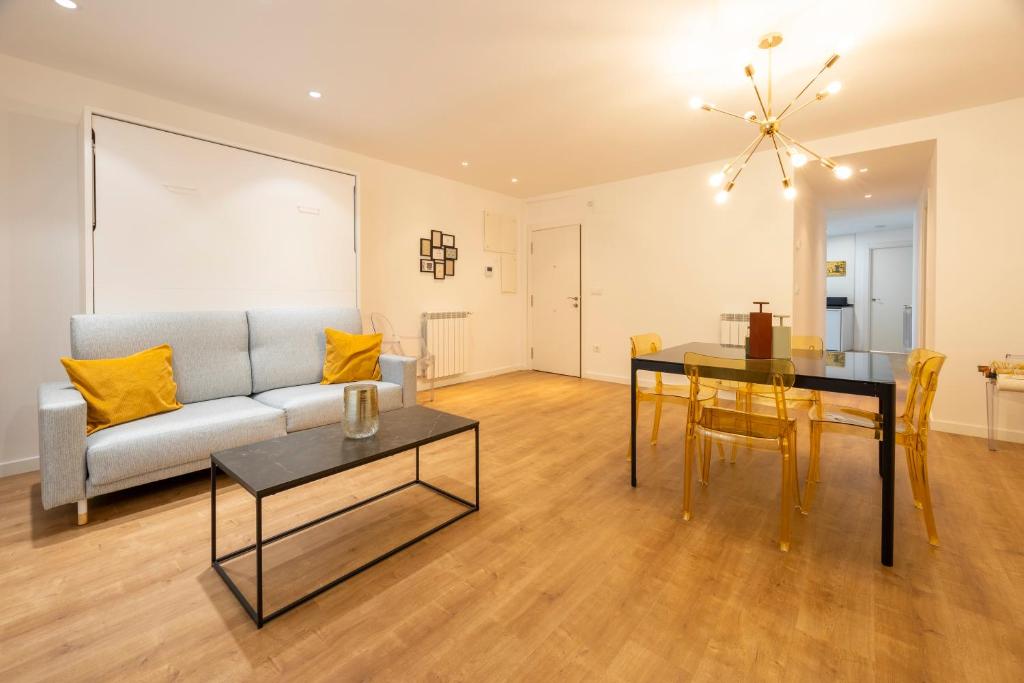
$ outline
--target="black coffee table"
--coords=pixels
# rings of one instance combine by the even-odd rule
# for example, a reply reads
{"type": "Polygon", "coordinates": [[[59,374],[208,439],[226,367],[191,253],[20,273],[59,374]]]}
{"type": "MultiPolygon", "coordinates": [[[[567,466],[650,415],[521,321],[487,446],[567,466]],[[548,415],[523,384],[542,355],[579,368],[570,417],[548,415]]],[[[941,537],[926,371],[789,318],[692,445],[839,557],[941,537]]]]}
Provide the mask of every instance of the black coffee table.
{"type": "Polygon", "coordinates": [[[215,453],[211,457],[211,565],[226,583],[258,627],[359,573],[479,509],[479,422],[420,406],[413,406],[380,414],[380,430],[373,437],[357,440],[345,439],[340,423],[296,432],[285,436],[215,453]],[[422,486],[453,501],[465,508],[456,515],[280,608],[264,615],[263,596],[263,550],[267,545],[413,486],[422,486]],[[391,489],[264,539],[262,529],[262,501],[266,497],[413,449],[416,453],[416,470],[414,479],[391,489]],[[420,447],[468,431],[474,431],[474,500],[470,501],[420,479],[420,447]],[[224,472],[254,497],[256,517],[256,543],[217,556],[216,479],[218,471],[224,472]],[[221,564],[254,550],[256,561],[256,606],[252,605],[221,564]]]}

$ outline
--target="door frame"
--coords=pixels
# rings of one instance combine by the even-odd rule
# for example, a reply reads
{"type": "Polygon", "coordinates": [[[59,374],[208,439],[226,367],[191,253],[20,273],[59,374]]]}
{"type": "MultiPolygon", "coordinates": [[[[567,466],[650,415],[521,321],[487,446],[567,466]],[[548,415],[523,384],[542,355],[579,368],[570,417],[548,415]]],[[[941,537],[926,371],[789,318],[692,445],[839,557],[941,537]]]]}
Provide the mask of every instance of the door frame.
{"type": "MultiPolygon", "coordinates": [[[[576,376],[582,378],[583,374],[583,321],[584,311],[583,280],[584,275],[582,255],[583,243],[583,223],[565,223],[561,224],[539,226],[535,225],[529,226],[528,237],[527,291],[526,304],[527,309],[528,339],[527,359],[529,368],[534,371],[533,362],[534,335],[532,310],[533,306],[534,284],[531,277],[533,260],[533,233],[549,230],[573,227],[577,228],[579,237],[577,257],[579,265],[579,347],[578,351],[579,363],[579,372],[576,376]]],[[[574,375],[563,375],[571,378],[574,375]]]]}
{"type": "MultiPolygon", "coordinates": [[[[903,240],[888,240],[867,244],[866,291],[867,314],[866,322],[863,328],[864,349],[871,351],[872,342],[873,314],[873,289],[874,255],[876,250],[896,248],[911,248],[911,271],[909,275],[911,287],[911,297],[912,305],[917,306],[914,296],[916,270],[914,246],[913,240],[909,241],[903,240]]],[[[913,336],[917,336],[917,329],[912,327],[913,336]]],[[[912,340],[911,348],[916,340],[912,340]]]]}

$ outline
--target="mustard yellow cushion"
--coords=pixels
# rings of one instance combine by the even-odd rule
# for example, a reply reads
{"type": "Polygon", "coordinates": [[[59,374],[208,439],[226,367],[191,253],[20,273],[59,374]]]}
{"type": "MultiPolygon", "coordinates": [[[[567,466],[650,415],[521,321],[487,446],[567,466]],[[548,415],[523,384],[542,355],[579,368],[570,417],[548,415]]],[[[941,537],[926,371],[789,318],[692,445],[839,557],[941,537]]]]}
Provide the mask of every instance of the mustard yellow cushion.
{"type": "Polygon", "coordinates": [[[382,345],[383,334],[355,335],[338,330],[325,328],[326,346],[322,384],[331,384],[367,380],[379,380],[381,376],[379,361],[382,345]]]}
{"type": "Polygon", "coordinates": [[[172,348],[165,344],[122,358],[87,360],[78,360],[66,357],[60,359],[73,385],[83,396],[87,404],[87,435],[108,427],[183,407],[176,398],[177,385],[173,377],[172,362],[172,348]]]}

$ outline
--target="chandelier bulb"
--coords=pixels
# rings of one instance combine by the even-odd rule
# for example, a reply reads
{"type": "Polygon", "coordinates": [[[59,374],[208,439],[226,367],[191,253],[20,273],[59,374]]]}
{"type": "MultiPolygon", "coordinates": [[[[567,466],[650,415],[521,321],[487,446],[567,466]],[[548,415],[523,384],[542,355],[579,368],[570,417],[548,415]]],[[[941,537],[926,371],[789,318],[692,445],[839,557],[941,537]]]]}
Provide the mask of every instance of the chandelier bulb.
{"type": "Polygon", "coordinates": [[[852,171],[849,166],[842,165],[840,166],[836,166],[833,170],[835,177],[841,180],[845,180],[851,177],[852,171]]]}
{"type": "Polygon", "coordinates": [[[784,198],[788,200],[793,200],[796,196],[796,190],[792,183],[791,179],[787,178],[783,178],[783,183],[784,189],[783,194],[784,198]]]}
{"type": "Polygon", "coordinates": [[[842,85],[840,81],[832,81],[825,89],[828,93],[833,95],[838,93],[841,89],[842,85]]]}
{"type": "Polygon", "coordinates": [[[709,185],[712,187],[720,187],[725,179],[725,175],[724,171],[722,172],[718,172],[709,177],[709,185]]]}
{"type": "Polygon", "coordinates": [[[716,193],[714,198],[716,203],[720,204],[724,204],[728,199],[728,192],[724,190],[720,190],[716,193]]]}
{"type": "Polygon", "coordinates": [[[689,104],[692,109],[700,109],[704,106],[704,102],[702,98],[698,96],[694,96],[689,99],[689,104]]]}
{"type": "Polygon", "coordinates": [[[798,151],[791,148],[789,151],[791,162],[794,167],[799,168],[805,166],[808,161],[808,159],[806,155],[798,151]]]}

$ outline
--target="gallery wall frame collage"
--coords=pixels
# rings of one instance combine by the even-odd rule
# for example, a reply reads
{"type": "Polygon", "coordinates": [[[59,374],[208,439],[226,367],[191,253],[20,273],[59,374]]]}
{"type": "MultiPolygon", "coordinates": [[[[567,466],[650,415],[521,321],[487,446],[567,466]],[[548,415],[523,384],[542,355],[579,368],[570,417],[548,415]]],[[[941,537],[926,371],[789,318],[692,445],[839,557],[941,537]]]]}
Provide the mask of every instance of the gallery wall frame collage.
{"type": "Polygon", "coordinates": [[[455,276],[455,264],[458,258],[458,250],[455,244],[455,236],[442,231],[431,229],[429,238],[419,238],[420,272],[433,274],[433,279],[440,280],[455,276]]]}

